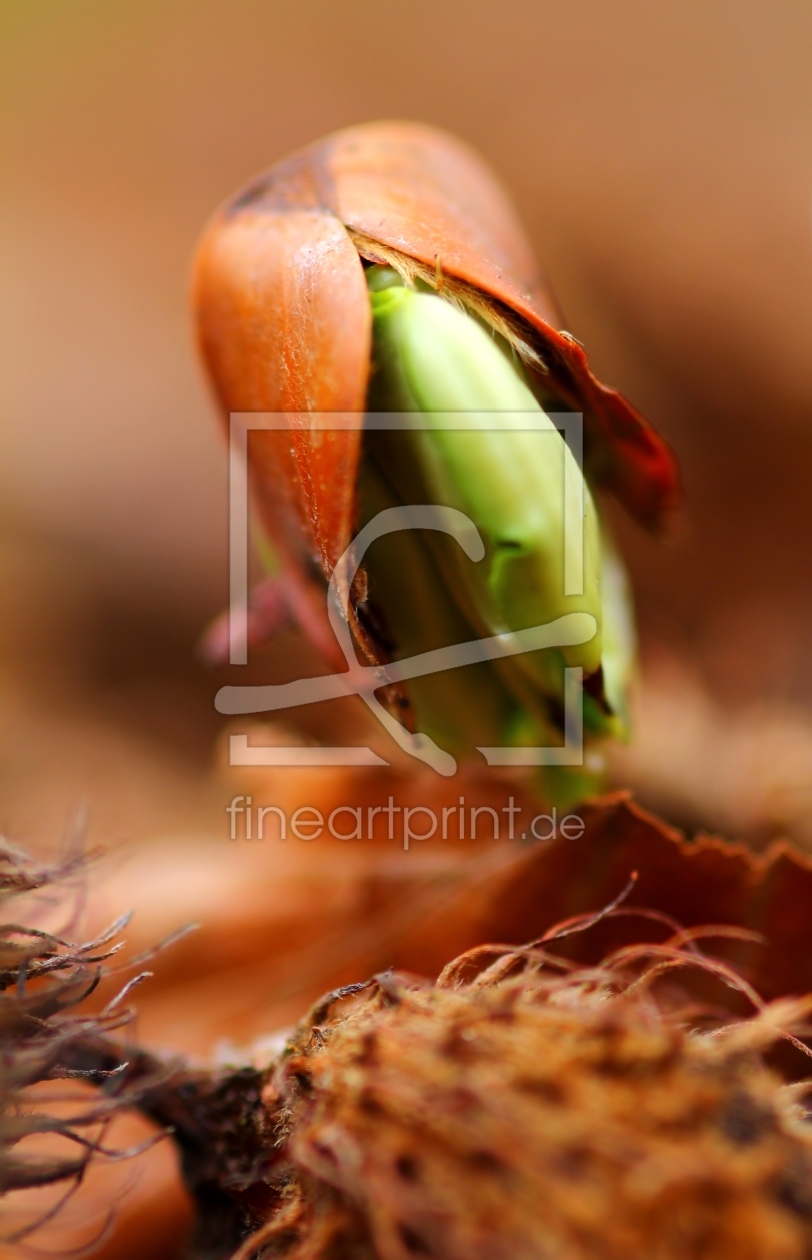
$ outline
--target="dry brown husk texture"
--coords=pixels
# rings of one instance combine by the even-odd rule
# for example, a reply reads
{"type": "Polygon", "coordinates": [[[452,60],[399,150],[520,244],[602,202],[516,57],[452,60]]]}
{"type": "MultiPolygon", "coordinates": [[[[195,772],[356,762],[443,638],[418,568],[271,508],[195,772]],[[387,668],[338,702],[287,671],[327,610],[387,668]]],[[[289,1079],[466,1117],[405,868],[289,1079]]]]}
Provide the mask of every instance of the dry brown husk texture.
{"type": "Polygon", "coordinates": [[[808,1001],[783,1001],[766,1007],[742,984],[759,1009],[753,1018],[725,1025],[721,1010],[674,985],[672,976],[695,970],[704,986],[740,984],[726,966],[709,961],[691,942],[676,936],[669,944],[619,950],[600,967],[580,970],[547,952],[552,946],[477,949],[448,967],[435,985],[391,973],[325,999],[292,1038],[266,1089],[266,1104],[275,1121],[280,1154],[268,1180],[268,1218],[238,1257],[284,1256],[291,1260],[411,1260],[417,1255],[448,1260],[661,1260],[696,1257],[718,1260],[791,1260],[812,1255],[812,1134],[801,1107],[804,1086],[788,1086],[765,1062],[765,1052],[805,1017],[808,1001]]]}
{"type": "MultiPolygon", "coordinates": [[[[129,1024],[134,1014],[127,1001],[128,991],[147,973],[133,974],[144,958],[135,958],[119,969],[112,960],[123,946],[116,941],[127,920],[126,915],[90,941],[73,940],[72,935],[83,910],[83,892],[89,855],[74,845],[56,865],[39,863],[4,841],[0,843],[0,1193],[65,1181],[65,1200],[81,1182],[93,1156],[103,1153],[108,1160],[127,1159],[144,1147],[117,1151],[104,1140],[115,1115],[170,1082],[174,1071],[136,1050],[129,1057],[127,1045],[109,1038],[129,1024]],[[104,977],[118,974],[117,989],[104,1009],[89,1010],[85,1004],[104,977]],[[25,1140],[45,1135],[62,1139],[45,1155],[25,1140]],[[37,1088],[54,1081],[65,1082],[57,1090],[37,1088]],[[61,929],[43,926],[61,920],[61,929]]],[[[36,1219],[20,1230],[0,1236],[0,1243],[23,1242],[40,1224],[36,1219]]]]}
{"type": "MultiPolygon", "coordinates": [[[[80,1002],[108,962],[112,931],[83,946],[60,934],[7,925],[2,938],[3,1127],[0,1166],[6,1186],[80,1176],[88,1158],[104,1144],[104,1122],[123,1106],[138,1106],[174,1130],[200,1213],[194,1256],[226,1258],[253,1229],[241,1254],[315,1260],[400,1260],[420,1254],[451,1260],[613,1257],[812,1257],[812,1154],[802,1092],[784,1082],[807,1074],[808,1062],[797,1045],[778,1058],[789,1030],[804,1037],[808,1003],[780,995],[805,991],[807,957],[794,936],[808,921],[798,915],[812,872],[784,850],[755,864],[743,851],[712,841],[686,843],[619,797],[587,808],[589,842],[522,851],[446,903],[441,924],[421,920],[399,966],[451,955],[454,938],[544,931],[552,916],[572,916],[528,947],[476,945],[447,967],[436,983],[395,972],[330,995],[313,1009],[272,1068],[209,1072],[155,1059],[98,1035],[127,1020],[126,998],[101,1016],[83,1015],[80,1002]],[[75,1071],[103,1088],[67,1122],[84,1145],[58,1166],[22,1164],[13,1148],[25,1132],[67,1123],[16,1109],[33,1083],[75,1071]],[[583,914],[636,867],[640,877],[602,913],[583,914]],[[698,925],[715,920],[739,925],[711,931],[698,925]],[[679,929],[673,914],[692,915],[690,930],[679,929]],[[776,1001],[765,1005],[743,974],[776,1001]]],[[[8,894],[42,888],[53,875],[9,850],[3,857],[4,889],[8,894]]],[[[56,873],[69,884],[74,865],[56,873]]]]}

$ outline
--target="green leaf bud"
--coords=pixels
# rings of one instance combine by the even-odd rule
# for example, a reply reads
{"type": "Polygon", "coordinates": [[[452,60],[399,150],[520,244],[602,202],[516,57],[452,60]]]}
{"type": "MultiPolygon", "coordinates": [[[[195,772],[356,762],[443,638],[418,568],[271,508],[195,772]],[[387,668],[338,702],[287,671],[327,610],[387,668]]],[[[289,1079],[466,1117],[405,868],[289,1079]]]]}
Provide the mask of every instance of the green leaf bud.
{"type": "MultiPolygon", "coordinates": [[[[444,537],[429,540],[444,575],[475,626],[489,635],[545,623],[570,612],[588,612],[601,625],[600,572],[600,533],[594,504],[572,453],[508,357],[479,322],[440,297],[396,286],[372,293],[376,366],[368,409],[421,413],[421,422],[407,433],[376,435],[369,445],[404,502],[435,502],[457,508],[469,516],[479,530],[486,548],[485,560],[475,566],[444,537]],[[583,571],[582,593],[566,594],[565,577],[568,560],[583,571]],[[465,430],[446,427],[461,414],[465,416],[465,430]],[[583,505],[583,515],[565,511],[572,504],[583,505]]],[[[587,644],[561,650],[566,664],[582,666],[587,674],[595,673],[601,665],[601,631],[587,644]]],[[[546,687],[555,687],[556,670],[549,653],[532,653],[515,661],[546,687]]]]}

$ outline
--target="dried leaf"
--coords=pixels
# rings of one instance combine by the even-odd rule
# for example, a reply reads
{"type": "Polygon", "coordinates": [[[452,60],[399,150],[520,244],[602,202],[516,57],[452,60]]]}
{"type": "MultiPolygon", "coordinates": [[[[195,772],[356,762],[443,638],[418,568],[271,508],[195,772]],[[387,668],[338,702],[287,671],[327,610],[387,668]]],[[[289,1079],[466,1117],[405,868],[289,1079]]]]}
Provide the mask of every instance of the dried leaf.
{"type": "MultiPolygon", "coordinates": [[[[721,923],[748,929],[762,939],[729,942],[724,953],[767,999],[812,991],[812,864],[801,852],[780,841],[758,856],[743,846],[705,835],[691,840],[634,804],[625,792],[583,806],[584,833],[577,839],[558,838],[518,851],[511,863],[470,884],[442,911],[399,942],[395,963],[425,974],[436,974],[443,959],[490,940],[516,942],[540,937],[554,924],[576,915],[593,913],[614,899],[635,871],[639,875],[625,905],[659,912],[686,927],[721,923]]],[[[571,937],[568,947],[572,957],[587,960],[635,939],[652,939],[653,924],[630,917],[604,919],[591,934],[571,937]]],[[[660,940],[669,931],[660,927],[660,940]]]]}

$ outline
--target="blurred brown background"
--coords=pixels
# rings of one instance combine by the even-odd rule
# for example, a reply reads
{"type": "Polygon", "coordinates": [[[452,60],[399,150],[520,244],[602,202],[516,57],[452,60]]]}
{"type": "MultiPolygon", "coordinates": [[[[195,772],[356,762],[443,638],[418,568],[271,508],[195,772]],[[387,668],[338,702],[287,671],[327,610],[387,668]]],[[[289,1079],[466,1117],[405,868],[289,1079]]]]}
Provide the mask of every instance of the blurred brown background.
{"type": "MultiPolygon", "coordinates": [[[[709,826],[760,844],[782,832],[812,846],[812,20],[809,5],[742,0],[618,1],[348,0],[0,0],[3,189],[0,201],[0,831],[33,845],[54,844],[74,824],[91,841],[117,846],[107,884],[93,891],[97,919],[136,905],[133,949],[195,915],[208,926],[164,961],[139,1000],[145,1037],[206,1052],[223,1032],[239,1040],[299,1014],[271,1001],[285,947],[308,960],[309,914],[349,941],[395,858],[358,852],[228,845],[224,803],[257,783],[216,770],[219,721],[211,701],[221,681],[195,663],[194,641],[226,599],[226,459],[190,339],[186,271],[197,235],[213,207],[254,172],[325,132],[373,117],[412,117],[448,127],[492,160],[514,197],[575,334],[587,344],[595,370],[630,396],[670,438],[682,459],[689,502],[680,532],[664,545],[617,521],[638,590],[644,669],[634,745],[614,758],[614,775],[686,828],[709,826]]],[[[178,1234],[189,1218],[178,1184],[158,1162],[129,1205],[152,1223],[168,1213],[178,1234]]],[[[78,1246],[116,1193],[101,1171],[70,1220],[60,1217],[37,1245],[78,1246]]],[[[178,1242],[148,1243],[126,1223],[94,1256],[175,1255],[178,1242]]],[[[287,676],[301,648],[290,634],[255,667],[266,678],[287,676]]],[[[299,803],[310,790],[300,775],[265,783],[265,799],[299,803]]],[[[396,868],[400,880],[436,859],[427,849],[396,868]]],[[[317,789],[343,799],[336,777],[317,789]]]]}
{"type": "Polygon", "coordinates": [[[375,116],[415,117],[451,128],[481,149],[509,186],[574,330],[603,378],[620,387],[669,435],[683,462],[689,506],[681,534],[664,547],[620,525],[638,590],[646,672],[635,746],[618,760],[616,772],[687,827],[703,823],[760,840],[784,830],[812,843],[812,599],[808,558],[812,540],[812,11],[807,6],[727,0],[654,6],[642,0],[582,3],[443,1],[208,0],[20,0],[2,4],[2,453],[0,827],[25,840],[56,840],[82,798],[90,803],[94,840],[222,832],[222,804],[232,789],[209,774],[218,725],[211,701],[218,682],[195,664],[192,647],[201,625],[226,602],[225,457],[191,344],[186,299],[187,269],[197,233],[214,206],[252,173],[322,133],[375,116]]]}

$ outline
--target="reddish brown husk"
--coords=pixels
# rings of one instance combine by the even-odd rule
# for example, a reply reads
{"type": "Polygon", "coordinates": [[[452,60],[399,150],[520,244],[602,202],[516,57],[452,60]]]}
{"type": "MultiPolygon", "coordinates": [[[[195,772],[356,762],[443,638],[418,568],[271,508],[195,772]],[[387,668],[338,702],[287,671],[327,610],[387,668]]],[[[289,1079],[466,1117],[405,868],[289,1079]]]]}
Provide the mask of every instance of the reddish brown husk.
{"type": "Polygon", "coordinates": [[[613,491],[635,517],[647,525],[659,525],[678,499],[676,463],[664,442],[624,397],[595,380],[581,346],[561,328],[563,321],[510,206],[489,169],[472,150],[446,133],[413,123],[375,123],[342,131],[297,153],[256,180],[215,216],[202,239],[195,268],[194,291],[200,341],[223,411],[346,412],[357,414],[357,426],[330,434],[294,421],[292,433],[263,433],[252,438],[254,484],[265,525],[284,557],[299,568],[307,553],[329,574],[351,538],[360,437],[370,362],[371,338],[369,303],[360,259],[389,262],[394,254],[423,266],[439,285],[452,282],[518,327],[546,364],[545,387],[565,405],[584,412],[587,466],[594,481],[613,491]]]}

